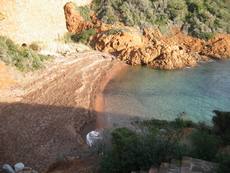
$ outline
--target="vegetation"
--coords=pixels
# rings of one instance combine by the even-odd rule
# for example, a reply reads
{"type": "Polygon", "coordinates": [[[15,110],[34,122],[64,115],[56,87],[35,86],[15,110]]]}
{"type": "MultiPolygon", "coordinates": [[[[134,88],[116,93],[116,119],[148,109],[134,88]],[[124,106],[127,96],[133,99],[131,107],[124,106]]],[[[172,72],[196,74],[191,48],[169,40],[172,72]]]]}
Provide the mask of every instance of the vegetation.
{"type": "Polygon", "coordinates": [[[90,29],[82,31],[80,34],[75,34],[71,36],[71,39],[75,42],[80,42],[86,44],[89,42],[90,38],[96,34],[96,30],[92,28],[90,29]]]}
{"type": "MultiPolygon", "coordinates": [[[[14,66],[19,70],[22,71],[28,71],[35,70],[39,68],[43,67],[43,63],[44,61],[49,59],[49,57],[41,55],[40,55],[36,52],[30,48],[26,47],[21,47],[17,45],[11,40],[5,37],[1,36],[0,37],[0,60],[1,60],[7,64],[14,66]]],[[[31,47],[35,48],[35,44],[31,47]]]]}
{"type": "Polygon", "coordinates": [[[87,6],[79,6],[81,7],[76,6],[76,10],[79,11],[80,15],[85,19],[83,20],[90,21],[91,21],[90,15],[91,11],[89,7],[87,6]]]}
{"type": "Polygon", "coordinates": [[[222,155],[220,156],[218,161],[219,161],[218,173],[225,173],[230,172],[230,155],[224,154],[226,155],[222,155]]]}
{"type": "Polygon", "coordinates": [[[171,138],[170,135],[161,136],[157,136],[153,134],[146,134],[144,135],[138,134],[126,128],[120,128],[112,131],[112,150],[107,152],[103,158],[102,163],[102,168],[103,172],[116,172],[123,173],[130,172],[134,170],[146,170],[152,166],[152,165],[159,166],[160,163],[164,161],[170,161],[170,159],[175,158],[180,159],[182,155],[181,155],[184,151],[184,147],[178,143],[175,139],[171,138]]]}
{"type": "Polygon", "coordinates": [[[191,138],[192,146],[191,151],[191,155],[192,157],[201,159],[211,161],[215,161],[216,155],[218,151],[219,145],[219,140],[218,136],[213,135],[208,133],[204,131],[199,130],[193,133],[192,132],[191,138]]]}
{"type": "Polygon", "coordinates": [[[171,24],[175,24],[182,27],[182,29],[190,34],[190,35],[205,39],[209,39],[212,38],[214,33],[219,31],[224,32],[230,33],[230,23],[228,22],[230,19],[230,4],[228,0],[172,0],[174,1],[148,0],[94,0],[92,9],[96,11],[98,18],[107,23],[122,22],[126,25],[131,26],[136,25],[140,27],[151,25],[157,26],[160,28],[168,28],[171,24]]]}
{"type": "Polygon", "coordinates": [[[217,162],[219,163],[218,172],[230,172],[230,157],[229,153],[224,153],[220,150],[229,144],[228,138],[218,136],[220,131],[224,131],[225,135],[229,133],[230,128],[226,126],[230,116],[230,112],[223,112],[215,111],[216,115],[213,119],[214,127],[205,126],[204,124],[196,124],[190,121],[187,121],[180,118],[173,121],[155,120],[150,120],[141,122],[137,121],[132,124],[136,127],[135,129],[121,128],[116,129],[111,133],[112,139],[110,148],[105,150],[101,162],[102,172],[114,173],[119,172],[119,173],[143,170],[147,170],[152,166],[159,166],[161,162],[169,162],[173,159],[179,160],[184,156],[188,156],[200,159],[217,162]],[[187,129],[193,129],[185,137],[184,132],[187,129]],[[183,142],[185,138],[187,142],[183,142]]]}
{"type": "Polygon", "coordinates": [[[230,112],[224,112],[216,111],[215,109],[214,113],[217,115],[213,117],[214,129],[215,133],[221,137],[224,142],[225,140],[225,143],[229,145],[230,143],[230,130],[229,126],[230,122],[230,112]]]}

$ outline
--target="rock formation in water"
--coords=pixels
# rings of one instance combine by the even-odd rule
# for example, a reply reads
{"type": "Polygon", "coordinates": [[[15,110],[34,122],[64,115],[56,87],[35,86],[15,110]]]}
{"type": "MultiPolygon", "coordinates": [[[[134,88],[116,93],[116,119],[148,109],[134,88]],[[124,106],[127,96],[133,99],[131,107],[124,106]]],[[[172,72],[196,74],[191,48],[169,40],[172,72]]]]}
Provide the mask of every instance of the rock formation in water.
{"type": "Polygon", "coordinates": [[[230,35],[228,34],[218,34],[212,39],[207,42],[206,43],[203,48],[201,52],[201,54],[202,54],[209,57],[219,59],[226,59],[230,58],[230,35]]]}

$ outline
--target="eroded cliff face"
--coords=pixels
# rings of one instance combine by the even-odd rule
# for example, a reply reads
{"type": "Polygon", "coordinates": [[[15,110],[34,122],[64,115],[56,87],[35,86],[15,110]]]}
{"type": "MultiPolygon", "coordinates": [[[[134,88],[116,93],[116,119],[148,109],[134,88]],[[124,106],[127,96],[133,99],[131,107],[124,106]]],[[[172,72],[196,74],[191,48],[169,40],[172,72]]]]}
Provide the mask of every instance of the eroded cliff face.
{"type": "MultiPolygon", "coordinates": [[[[19,43],[42,42],[47,42],[52,41],[63,35],[67,31],[66,29],[65,18],[63,10],[64,5],[69,1],[67,0],[52,0],[46,1],[48,0],[0,0],[0,34],[8,37],[19,43]]],[[[92,0],[72,0],[75,4],[79,6],[89,4],[92,0]]]]}
{"type": "Polygon", "coordinates": [[[192,37],[187,35],[180,30],[180,28],[172,28],[167,35],[162,35],[160,31],[157,28],[149,27],[142,30],[134,27],[127,27],[120,23],[112,25],[106,24],[94,18],[90,24],[82,19],[80,13],[76,11],[74,5],[68,3],[65,7],[66,24],[69,32],[79,34],[86,29],[93,28],[97,31],[97,34],[91,37],[90,45],[95,49],[99,51],[110,53],[116,56],[127,63],[133,65],[146,65],[153,68],[170,70],[183,68],[186,67],[192,67],[202,61],[206,61],[210,59],[225,59],[230,58],[230,35],[226,34],[218,34],[212,39],[207,41],[192,37]]]}
{"type": "Polygon", "coordinates": [[[93,27],[93,23],[89,21],[85,21],[84,19],[76,9],[75,5],[77,5],[70,2],[69,2],[65,4],[64,9],[65,16],[67,23],[66,21],[66,26],[69,32],[74,33],[80,33],[84,30],[89,29],[93,27]]]}

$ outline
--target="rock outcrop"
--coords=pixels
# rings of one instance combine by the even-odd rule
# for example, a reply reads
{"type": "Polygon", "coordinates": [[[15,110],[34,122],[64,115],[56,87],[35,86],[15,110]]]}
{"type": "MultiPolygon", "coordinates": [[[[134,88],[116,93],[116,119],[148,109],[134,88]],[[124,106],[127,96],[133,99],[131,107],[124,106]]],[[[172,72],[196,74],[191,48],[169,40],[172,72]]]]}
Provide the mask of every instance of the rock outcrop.
{"type": "Polygon", "coordinates": [[[94,39],[91,41],[95,43],[94,48],[97,50],[113,54],[117,54],[117,55],[122,51],[127,49],[131,47],[135,47],[142,46],[143,44],[142,36],[138,32],[133,29],[134,30],[128,30],[116,28],[117,29],[110,29],[106,31],[98,33],[94,38],[94,39]]]}
{"type": "Polygon", "coordinates": [[[82,32],[84,29],[93,28],[97,29],[97,34],[91,39],[90,44],[93,48],[99,51],[110,53],[116,56],[120,59],[131,65],[146,65],[153,68],[170,70],[183,68],[186,67],[192,67],[201,61],[206,61],[211,58],[220,59],[225,59],[230,57],[230,35],[219,34],[214,38],[208,41],[203,40],[189,36],[181,32],[179,28],[172,28],[170,35],[162,35],[159,29],[149,27],[142,30],[132,27],[128,27],[118,23],[118,24],[111,25],[105,24],[92,15],[90,19],[94,19],[90,23],[82,18],[81,15],[74,10],[74,6],[69,2],[65,7],[65,11],[67,26],[69,32],[78,33],[82,32]]]}
{"type": "Polygon", "coordinates": [[[64,10],[66,21],[66,26],[69,32],[74,33],[81,33],[82,31],[93,27],[93,23],[90,21],[85,21],[84,19],[76,9],[75,3],[69,2],[64,6],[64,10]]]}
{"type": "Polygon", "coordinates": [[[230,58],[230,35],[228,34],[217,34],[214,38],[210,40],[205,44],[201,53],[202,54],[211,58],[222,59],[226,59],[230,58]]]}
{"type": "Polygon", "coordinates": [[[145,29],[142,35],[141,31],[140,31],[129,28],[128,30],[127,28],[122,30],[120,29],[114,29],[104,32],[97,34],[94,38],[95,46],[93,47],[97,50],[106,52],[111,53],[127,63],[133,65],[147,65],[153,68],[170,70],[173,69],[182,68],[188,66],[193,66],[197,64],[196,58],[187,52],[185,47],[180,46],[176,44],[170,44],[164,41],[163,37],[158,30],[145,29]]]}

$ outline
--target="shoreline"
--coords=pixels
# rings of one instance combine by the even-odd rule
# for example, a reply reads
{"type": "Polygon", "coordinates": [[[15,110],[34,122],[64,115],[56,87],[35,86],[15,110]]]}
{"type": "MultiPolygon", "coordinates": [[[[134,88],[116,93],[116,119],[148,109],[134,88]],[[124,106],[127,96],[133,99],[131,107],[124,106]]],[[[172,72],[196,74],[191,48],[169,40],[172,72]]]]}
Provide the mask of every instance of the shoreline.
{"type": "Polygon", "coordinates": [[[111,80],[117,75],[123,71],[126,70],[129,65],[121,61],[118,61],[113,64],[111,69],[106,73],[104,77],[102,77],[98,85],[93,103],[93,109],[95,112],[95,119],[96,117],[95,128],[98,129],[104,128],[107,126],[105,121],[104,116],[105,112],[104,111],[105,107],[105,102],[103,93],[106,87],[111,80]]]}
{"type": "MultiPolygon", "coordinates": [[[[43,172],[47,170],[56,160],[57,156],[61,154],[65,157],[72,155],[79,156],[82,152],[87,150],[84,133],[94,128],[98,120],[94,108],[98,111],[100,106],[103,107],[98,100],[98,96],[112,77],[112,71],[115,75],[124,63],[113,59],[112,55],[94,51],[70,54],[63,58],[59,63],[51,65],[45,69],[37,72],[30,77],[27,84],[26,82],[14,89],[8,89],[9,97],[1,96],[0,111],[0,120],[5,123],[1,124],[4,131],[0,131],[2,142],[0,146],[0,152],[4,153],[0,160],[0,164],[4,164],[6,161],[10,164],[20,161],[24,163],[38,171],[43,172]],[[6,138],[9,133],[13,135],[6,138]],[[95,102],[100,105],[95,107],[95,102]],[[8,140],[11,139],[17,138],[19,140],[8,140]],[[9,103],[8,98],[12,98],[9,103]],[[6,125],[11,122],[11,126],[6,125]]],[[[85,156],[82,156],[83,161],[85,156]]]]}

